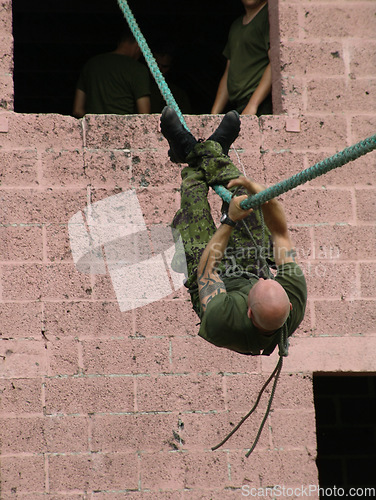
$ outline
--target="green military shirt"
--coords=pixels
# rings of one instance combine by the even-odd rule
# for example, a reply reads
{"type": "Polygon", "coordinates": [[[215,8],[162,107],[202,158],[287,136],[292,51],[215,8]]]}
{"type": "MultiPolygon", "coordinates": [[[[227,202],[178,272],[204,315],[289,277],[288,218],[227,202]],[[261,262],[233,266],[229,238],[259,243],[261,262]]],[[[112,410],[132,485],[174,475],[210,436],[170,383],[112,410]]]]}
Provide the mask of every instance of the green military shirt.
{"type": "Polygon", "coordinates": [[[235,20],[230,29],[228,40],[223,53],[226,59],[230,60],[230,65],[227,84],[230,101],[236,103],[250,97],[256,89],[267,66],[269,64],[268,51],[270,45],[269,36],[268,8],[266,4],[251,21],[247,25],[243,25],[242,17],[235,20]]]}
{"type": "MultiPolygon", "coordinates": [[[[222,293],[216,296],[210,301],[202,318],[199,335],[209,342],[219,347],[223,347],[244,354],[262,354],[267,355],[271,354],[281,338],[281,329],[277,330],[273,335],[269,336],[262,335],[247,316],[248,304],[248,293],[258,278],[252,278],[248,279],[241,277],[239,278],[227,278],[223,280],[226,287],[226,293],[222,293]]],[[[297,329],[304,316],[307,298],[307,291],[306,282],[301,268],[295,263],[286,263],[278,267],[276,279],[284,288],[292,305],[292,309],[286,321],[289,336],[297,329]]]]}
{"type": "Polygon", "coordinates": [[[122,54],[110,53],[106,53],[94,57],[87,62],[80,75],[77,88],[85,92],[86,96],[86,113],[93,114],[132,114],[137,113],[136,102],[139,98],[150,95],[150,85],[149,74],[146,66],[131,58],[122,54]]]}

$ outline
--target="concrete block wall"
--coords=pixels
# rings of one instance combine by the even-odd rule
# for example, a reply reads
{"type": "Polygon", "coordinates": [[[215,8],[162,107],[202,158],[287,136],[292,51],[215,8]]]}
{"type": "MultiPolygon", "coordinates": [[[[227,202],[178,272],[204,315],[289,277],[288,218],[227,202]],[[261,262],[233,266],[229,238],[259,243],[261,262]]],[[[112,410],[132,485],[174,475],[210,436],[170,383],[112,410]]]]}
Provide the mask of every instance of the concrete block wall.
{"type": "MultiPolygon", "coordinates": [[[[168,161],[167,144],[160,133],[158,116],[88,116],[83,120],[57,115],[24,115],[11,112],[10,58],[4,53],[11,44],[11,2],[1,2],[4,55],[0,63],[3,104],[0,116],[0,303],[0,371],[1,499],[23,498],[84,499],[236,499],[256,488],[279,486],[291,489],[318,484],[312,372],[375,372],[375,238],[375,152],[282,196],[309,288],[309,303],[305,320],[293,338],[268,422],[255,451],[248,460],[243,456],[251,444],[266,406],[266,397],[256,413],[223,448],[210,451],[252,406],[256,395],[277,361],[276,353],[269,358],[248,358],[216,348],[197,338],[197,321],[184,288],[176,291],[161,300],[121,313],[109,274],[83,274],[74,266],[68,232],[68,220],[88,205],[130,189],[136,190],[146,224],[169,223],[179,205],[179,167],[168,161]]],[[[374,61],[376,5],[371,1],[279,1],[281,113],[275,116],[242,118],[242,131],[234,146],[247,174],[269,185],[302,169],[376,132],[374,61]]],[[[207,137],[220,121],[220,117],[188,116],[187,123],[196,137],[207,137]]],[[[211,193],[212,208],[218,213],[219,199],[211,193]]],[[[239,163],[234,150],[230,156],[239,163]]]]}

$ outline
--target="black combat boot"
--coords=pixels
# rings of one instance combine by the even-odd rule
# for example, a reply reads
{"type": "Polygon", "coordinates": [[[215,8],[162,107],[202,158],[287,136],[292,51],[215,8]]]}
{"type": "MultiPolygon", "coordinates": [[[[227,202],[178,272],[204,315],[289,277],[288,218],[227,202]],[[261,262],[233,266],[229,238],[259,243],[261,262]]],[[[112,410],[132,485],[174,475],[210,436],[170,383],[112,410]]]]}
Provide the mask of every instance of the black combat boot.
{"type": "Polygon", "coordinates": [[[162,110],[161,121],[160,119],[162,133],[169,143],[170,149],[168,154],[172,162],[177,163],[184,163],[188,155],[197,143],[197,141],[191,133],[184,127],[175,111],[172,107],[167,106],[162,110]]]}
{"type": "Polygon", "coordinates": [[[239,114],[236,110],[232,110],[227,113],[222,120],[220,124],[216,130],[207,140],[211,140],[219,143],[222,146],[223,154],[228,155],[229,148],[238,136],[240,129],[240,119],[239,114]]]}

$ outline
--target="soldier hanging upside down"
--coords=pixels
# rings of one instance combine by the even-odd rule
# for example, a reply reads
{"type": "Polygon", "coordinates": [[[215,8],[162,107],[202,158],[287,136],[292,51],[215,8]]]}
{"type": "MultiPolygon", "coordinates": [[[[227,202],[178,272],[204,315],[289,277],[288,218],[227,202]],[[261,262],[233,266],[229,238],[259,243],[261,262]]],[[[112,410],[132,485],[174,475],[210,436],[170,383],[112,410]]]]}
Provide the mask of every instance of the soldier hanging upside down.
{"type": "Polygon", "coordinates": [[[244,354],[255,355],[259,354],[270,355],[281,341],[283,330],[288,337],[297,329],[304,316],[307,298],[306,282],[302,270],[295,261],[295,253],[287,225],[285,214],[281,203],[274,199],[261,206],[266,228],[258,211],[241,209],[240,204],[248,195],[260,192],[264,187],[250,179],[243,177],[228,156],[229,148],[240,132],[240,120],[237,111],[227,113],[216,131],[204,142],[199,142],[183,126],[174,110],[167,106],[162,113],[160,129],[170,145],[169,156],[173,162],[189,164],[181,171],[181,207],[175,216],[172,225],[182,238],[185,256],[176,254],[173,261],[173,268],[179,272],[181,259],[185,257],[188,271],[188,277],[185,285],[189,290],[193,307],[201,320],[199,335],[211,343],[244,354]],[[223,203],[220,227],[215,227],[207,197],[209,186],[223,185],[242,194],[232,198],[230,204],[223,203]],[[269,266],[273,261],[277,269],[275,277],[271,272],[269,266]]]}

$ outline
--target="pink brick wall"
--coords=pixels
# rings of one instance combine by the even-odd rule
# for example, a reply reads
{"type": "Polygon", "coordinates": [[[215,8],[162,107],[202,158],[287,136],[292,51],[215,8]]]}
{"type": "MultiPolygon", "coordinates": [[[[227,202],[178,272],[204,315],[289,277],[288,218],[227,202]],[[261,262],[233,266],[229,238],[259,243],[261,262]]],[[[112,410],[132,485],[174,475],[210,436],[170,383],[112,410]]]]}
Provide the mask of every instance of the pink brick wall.
{"type": "MultiPolygon", "coordinates": [[[[243,455],[256,433],[266,403],[221,450],[209,451],[251,407],[257,393],[276,363],[276,357],[251,359],[215,348],[197,337],[197,320],[183,289],[143,308],[120,312],[109,274],[82,274],[75,268],[69,244],[68,220],[86,205],[130,189],[136,189],[147,223],[169,223],[178,205],[179,167],[167,161],[167,144],[159,132],[159,117],[89,116],[83,121],[57,115],[25,115],[12,113],[11,1],[0,4],[1,34],[0,83],[3,97],[0,118],[0,238],[0,361],[1,499],[15,498],[92,499],[241,499],[242,485],[258,487],[281,485],[292,487],[317,484],[315,423],[311,372],[374,372],[376,323],[375,196],[375,152],[282,196],[309,286],[309,304],[304,322],[292,340],[271,414],[254,454],[247,460],[243,455]]],[[[375,81],[376,9],[373,1],[279,1],[280,32],[281,96],[281,114],[262,118],[242,117],[242,131],[235,145],[248,174],[270,185],[346,147],[375,133],[375,81]],[[290,131],[291,119],[299,119],[300,132],[290,131]]],[[[206,137],[219,122],[219,117],[187,117],[188,125],[196,136],[206,137]]],[[[219,202],[215,194],[210,196],[214,205],[219,202]]]]}

